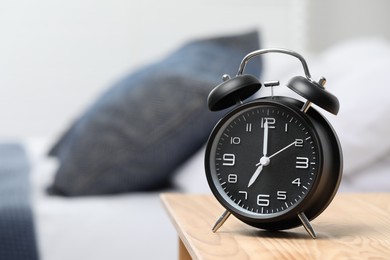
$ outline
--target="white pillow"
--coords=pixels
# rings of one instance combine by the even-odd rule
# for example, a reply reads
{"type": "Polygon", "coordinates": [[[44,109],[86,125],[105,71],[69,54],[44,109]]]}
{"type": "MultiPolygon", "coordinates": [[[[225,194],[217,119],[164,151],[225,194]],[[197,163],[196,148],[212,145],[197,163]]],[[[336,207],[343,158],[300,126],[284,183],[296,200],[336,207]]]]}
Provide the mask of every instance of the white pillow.
{"type": "MultiPolygon", "coordinates": [[[[335,116],[321,109],[318,109],[333,125],[339,137],[343,149],[344,159],[344,174],[349,175],[366,169],[372,164],[390,153],[390,86],[389,82],[390,70],[390,44],[380,39],[360,39],[340,44],[329,49],[314,59],[307,58],[308,65],[314,80],[318,80],[321,76],[325,76],[327,80],[326,88],[340,99],[340,113],[335,116]]],[[[303,70],[298,62],[291,71],[284,74],[280,84],[285,85],[292,76],[303,75],[303,70]]],[[[277,87],[274,94],[296,96],[292,91],[285,87],[277,87]]],[[[271,78],[266,80],[275,80],[278,78],[271,78]]]]}

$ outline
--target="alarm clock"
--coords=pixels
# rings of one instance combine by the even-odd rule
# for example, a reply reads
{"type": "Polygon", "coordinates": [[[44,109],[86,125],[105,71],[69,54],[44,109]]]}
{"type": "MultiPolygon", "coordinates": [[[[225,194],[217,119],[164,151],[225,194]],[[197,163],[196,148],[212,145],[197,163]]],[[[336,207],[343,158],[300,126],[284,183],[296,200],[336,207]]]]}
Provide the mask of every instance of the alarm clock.
{"type": "Polygon", "coordinates": [[[303,225],[312,238],[316,238],[316,234],[310,222],[324,211],[335,196],[341,180],[343,163],[341,146],[336,133],[325,117],[311,105],[315,104],[319,108],[336,115],[339,110],[339,100],[324,88],[326,80],[322,78],[317,82],[312,79],[305,59],[298,53],[285,49],[262,49],[250,53],[243,58],[236,77],[223,76],[223,82],[214,88],[208,96],[208,106],[211,111],[218,111],[233,107],[215,126],[208,139],[205,155],[205,171],[208,183],[214,196],[226,210],[217,221],[212,230],[217,231],[231,214],[246,224],[262,229],[271,230],[283,230],[303,225]],[[267,96],[244,102],[263,86],[272,88],[279,85],[279,80],[261,83],[255,76],[243,74],[248,61],[254,57],[266,53],[282,53],[299,59],[303,67],[305,76],[295,76],[285,85],[301,96],[305,101],[281,96],[267,96]]]}

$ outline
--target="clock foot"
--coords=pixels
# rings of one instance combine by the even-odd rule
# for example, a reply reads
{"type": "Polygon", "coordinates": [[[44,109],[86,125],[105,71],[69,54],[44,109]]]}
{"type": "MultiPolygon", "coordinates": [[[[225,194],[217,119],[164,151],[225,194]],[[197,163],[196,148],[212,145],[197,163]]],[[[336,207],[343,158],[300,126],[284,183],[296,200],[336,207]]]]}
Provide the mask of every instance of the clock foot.
{"type": "Polygon", "coordinates": [[[212,230],[214,233],[221,227],[231,214],[228,210],[225,210],[225,211],[219,218],[212,229],[212,230]]]}
{"type": "Polygon", "coordinates": [[[309,234],[313,239],[316,239],[317,236],[312,226],[304,213],[305,212],[302,212],[298,214],[298,216],[304,227],[309,234]]]}

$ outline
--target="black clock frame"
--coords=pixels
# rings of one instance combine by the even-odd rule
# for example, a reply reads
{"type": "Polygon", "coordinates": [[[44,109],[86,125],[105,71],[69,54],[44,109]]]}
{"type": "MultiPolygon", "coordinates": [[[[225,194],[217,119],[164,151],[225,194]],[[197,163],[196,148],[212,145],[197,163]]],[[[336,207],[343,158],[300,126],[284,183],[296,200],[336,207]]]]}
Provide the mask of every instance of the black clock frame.
{"type": "Polygon", "coordinates": [[[272,230],[282,230],[300,226],[302,223],[298,215],[303,212],[309,221],[314,219],[325,210],[333,199],[338,189],[341,180],[343,164],[341,145],[333,128],[327,120],[318,111],[311,107],[305,112],[300,111],[304,103],[295,99],[284,97],[264,97],[238,106],[221,119],[214,128],[209,138],[206,149],[205,160],[205,167],[207,180],[214,195],[221,204],[230,212],[242,221],[252,226],[263,229],[272,230]],[[269,104],[280,104],[293,111],[302,117],[312,129],[317,137],[321,155],[318,175],[306,196],[292,207],[280,214],[272,214],[263,216],[254,214],[248,214],[243,210],[238,207],[231,201],[224,198],[224,192],[217,181],[213,177],[214,173],[211,172],[210,167],[211,163],[216,163],[210,161],[210,153],[217,134],[224,123],[229,119],[244,109],[268,103],[269,104]]]}

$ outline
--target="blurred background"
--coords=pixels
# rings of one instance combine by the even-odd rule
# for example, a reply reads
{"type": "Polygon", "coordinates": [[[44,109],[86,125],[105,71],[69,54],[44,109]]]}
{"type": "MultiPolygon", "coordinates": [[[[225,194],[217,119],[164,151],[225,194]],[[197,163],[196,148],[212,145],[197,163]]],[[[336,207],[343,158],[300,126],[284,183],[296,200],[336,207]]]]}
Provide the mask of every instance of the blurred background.
{"type": "Polygon", "coordinates": [[[263,47],[283,47],[295,50],[303,54],[318,53],[327,48],[344,40],[367,36],[390,38],[389,17],[390,3],[385,0],[366,1],[362,0],[325,1],[293,0],[289,1],[277,0],[254,0],[236,1],[232,0],[192,1],[167,0],[163,1],[136,1],[114,0],[110,1],[74,0],[65,1],[31,0],[2,0],[0,4],[0,123],[0,137],[54,136],[63,131],[68,124],[105,89],[124,75],[167,54],[183,43],[193,38],[220,35],[255,29],[260,29],[263,47]]]}
{"type": "MultiPolygon", "coordinates": [[[[262,48],[277,47],[292,49],[302,54],[307,60],[315,80],[322,75],[329,76],[327,86],[340,98],[340,113],[337,117],[326,115],[335,127],[343,144],[345,163],[345,170],[341,190],[357,192],[372,191],[390,191],[390,137],[388,74],[390,67],[390,0],[244,0],[142,1],[120,0],[1,0],[0,5],[0,140],[44,139],[44,143],[34,142],[26,145],[33,168],[31,176],[32,204],[35,220],[37,244],[42,259],[175,259],[177,240],[176,233],[161,205],[158,192],[140,193],[72,199],[46,195],[45,190],[51,181],[58,166],[47,158],[47,149],[65,130],[100,94],[126,75],[164,57],[185,43],[194,39],[246,32],[255,29],[260,31],[262,48]]],[[[201,151],[179,168],[175,183],[186,192],[210,192],[203,174],[203,155],[201,151]]],[[[288,79],[284,72],[303,73],[294,59],[264,56],[264,77],[270,76],[269,80],[288,79]]]]}

